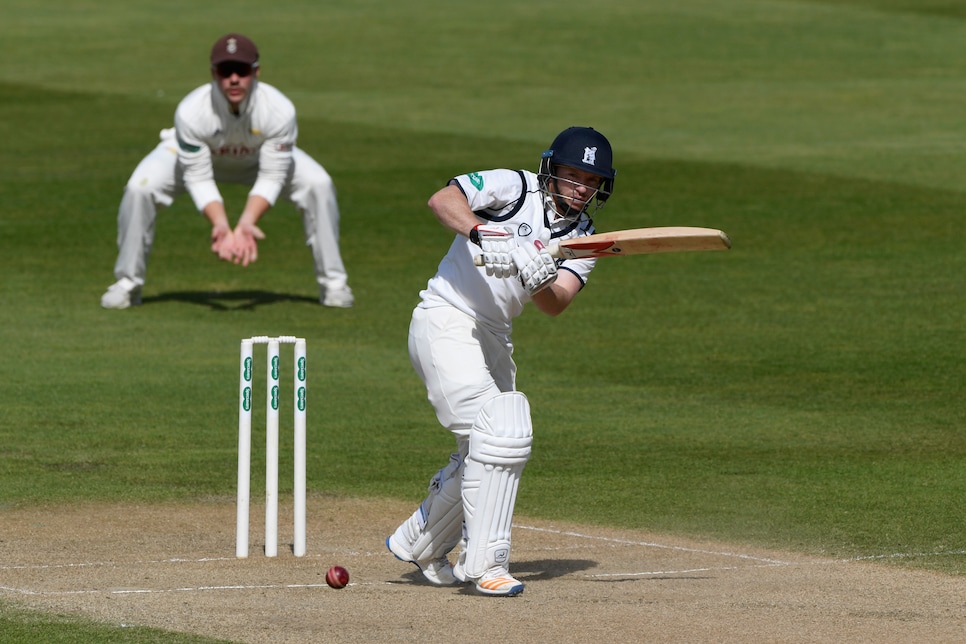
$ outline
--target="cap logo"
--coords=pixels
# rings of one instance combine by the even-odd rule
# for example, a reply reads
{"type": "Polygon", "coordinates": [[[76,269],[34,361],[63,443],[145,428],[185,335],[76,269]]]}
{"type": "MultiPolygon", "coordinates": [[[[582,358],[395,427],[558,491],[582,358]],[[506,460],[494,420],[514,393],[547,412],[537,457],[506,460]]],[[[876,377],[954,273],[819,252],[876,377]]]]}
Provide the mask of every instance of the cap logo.
{"type": "Polygon", "coordinates": [[[585,147],[584,154],[582,162],[593,166],[596,162],[596,157],[597,147],[585,147]]]}
{"type": "Polygon", "coordinates": [[[234,38],[230,38],[227,42],[227,51],[229,54],[233,54],[237,53],[238,48],[237,44],[237,40],[234,38]]]}

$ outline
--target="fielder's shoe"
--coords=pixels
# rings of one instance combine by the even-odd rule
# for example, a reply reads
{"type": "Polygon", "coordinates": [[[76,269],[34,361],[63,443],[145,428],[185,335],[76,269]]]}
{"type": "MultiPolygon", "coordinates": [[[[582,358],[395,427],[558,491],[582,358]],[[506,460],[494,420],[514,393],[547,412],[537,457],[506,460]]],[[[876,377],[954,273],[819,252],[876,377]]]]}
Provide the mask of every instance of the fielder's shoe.
{"type": "Polygon", "coordinates": [[[455,585],[460,582],[454,577],[452,565],[445,556],[429,561],[419,561],[413,560],[410,554],[391,536],[386,538],[386,546],[397,559],[417,566],[428,581],[434,585],[443,586],[455,585]]]}
{"type": "Polygon", "coordinates": [[[101,306],[106,309],[125,309],[131,306],[136,306],[141,304],[141,287],[132,280],[125,277],[112,284],[101,298],[101,306]]]}
{"type": "Polygon", "coordinates": [[[338,288],[329,288],[325,286],[320,286],[320,300],[323,305],[328,307],[345,308],[349,308],[353,306],[354,302],[354,296],[349,286],[345,285],[338,288]]]}

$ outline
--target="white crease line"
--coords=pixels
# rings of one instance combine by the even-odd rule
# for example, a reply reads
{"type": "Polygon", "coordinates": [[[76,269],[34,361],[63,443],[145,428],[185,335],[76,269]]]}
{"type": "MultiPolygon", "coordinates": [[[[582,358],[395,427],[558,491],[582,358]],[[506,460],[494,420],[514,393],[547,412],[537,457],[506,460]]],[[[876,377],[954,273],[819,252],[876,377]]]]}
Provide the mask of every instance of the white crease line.
{"type": "MultiPolygon", "coordinates": [[[[36,564],[0,565],[0,571],[15,570],[39,570],[69,568],[88,568],[109,566],[114,567],[120,567],[167,564],[188,563],[231,562],[240,561],[235,557],[206,557],[197,559],[181,558],[175,558],[159,560],[149,560],[125,561],[121,562],[113,561],[90,562],[55,564],[36,564]]],[[[298,559],[306,560],[320,557],[323,555],[307,555],[298,559]]]]}
{"type": "MultiPolygon", "coordinates": [[[[0,586],[0,590],[27,596],[58,596],[81,595],[95,595],[99,594],[114,595],[159,594],[186,592],[203,592],[233,590],[298,589],[327,588],[327,584],[288,584],[286,585],[237,585],[186,587],[170,589],[133,589],[99,590],[51,591],[37,591],[12,587],[0,586]]],[[[356,583],[350,583],[347,587],[361,585],[356,583]]],[[[360,584],[364,585],[377,585],[375,584],[360,584]]]]}
{"type": "Polygon", "coordinates": [[[957,555],[966,555],[966,550],[957,550],[955,551],[947,551],[927,553],[896,553],[885,555],[875,555],[859,556],[837,560],[844,563],[851,562],[877,560],[901,558],[930,557],[957,555]]]}
{"type": "Polygon", "coordinates": [[[514,528],[581,538],[609,542],[624,545],[632,545],[709,555],[737,558],[779,565],[789,565],[789,562],[764,558],[745,554],[729,552],[722,552],[647,542],[642,542],[618,539],[550,529],[519,525],[514,525],[514,528]]]}
{"type": "Polygon", "coordinates": [[[737,570],[740,568],[732,566],[733,567],[705,568],[700,568],[681,570],[655,571],[624,573],[605,573],[589,575],[585,575],[585,577],[592,578],[614,578],[619,577],[623,578],[632,577],[639,577],[661,575],[673,575],[730,570],[737,570]]]}
{"type": "Polygon", "coordinates": [[[10,565],[0,566],[0,571],[11,570],[38,570],[68,568],[86,568],[110,566],[114,567],[125,566],[131,566],[152,565],[174,563],[201,563],[223,561],[232,561],[236,560],[235,558],[223,557],[218,558],[202,558],[198,559],[174,558],[162,560],[122,562],[105,561],[107,562],[90,562],[55,564],[32,564],[10,565]]]}

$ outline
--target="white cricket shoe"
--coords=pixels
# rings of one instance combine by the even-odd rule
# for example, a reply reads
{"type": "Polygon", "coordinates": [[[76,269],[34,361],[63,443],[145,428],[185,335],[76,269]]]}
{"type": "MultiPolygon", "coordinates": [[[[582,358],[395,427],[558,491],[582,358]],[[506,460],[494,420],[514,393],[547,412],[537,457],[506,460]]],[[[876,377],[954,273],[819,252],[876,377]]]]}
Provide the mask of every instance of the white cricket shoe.
{"type": "Polygon", "coordinates": [[[474,579],[467,576],[463,567],[465,555],[462,547],[457,562],[453,569],[454,577],[461,582],[474,583],[477,591],[485,595],[510,597],[523,593],[524,585],[510,575],[507,569],[503,567],[492,567],[478,579],[474,579]]]}
{"type": "Polygon", "coordinates": [[[477,591],[485,595],[510,597],[518,595],[524,591],[524,584],[511,576],[506,568],[500,567],[495,567],[490,569],[480,578],[471,580],[475,585],[477,591]]]}
{"type": "Polygon", "coordinates": [[[459,582],[453,574],[453,566],[445,556],[429,561],[417,561],[413,559],[410,553],[406,551],[404,547],[396,541],[393,535],[386,538],[386,546],[397,559],[417,566],[428,581],[434,585],[443,586],[455,585],[459,582]]]}
{"type": "Polygon", "coordinates": [[[332,289],[325,286],[320,286],[320,300],[323,305],[328,307],[345,308],[349,308],[353,306],[354,302],[354,297],[351,289],[346,284],[341,287],[332,289]]]}
{"type": "Polygon", "coordinates": [[[101,306],[106,309],[124,309],[141,304],[141,287],[132,280],[125,277],[111,285],[101,298],[101,306]]]}

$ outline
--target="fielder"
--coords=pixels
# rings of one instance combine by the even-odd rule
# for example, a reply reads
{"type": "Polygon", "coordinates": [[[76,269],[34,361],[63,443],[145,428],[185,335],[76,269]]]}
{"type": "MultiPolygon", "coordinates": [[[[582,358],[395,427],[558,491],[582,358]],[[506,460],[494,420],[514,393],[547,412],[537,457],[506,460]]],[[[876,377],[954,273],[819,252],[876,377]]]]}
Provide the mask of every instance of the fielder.
{"type": "Polygon", "coordinates": [[[416,511],[385,541],[396,558],[416,564],[428,581],[439,586],[468,582],[485,595],[512,596],[521,593],[525,587],[509,573],[512,518],[519,480],[531,451],[532,433],[530,410],[526,396],[515,389],[516,366],[512,358],[511,323],[529,301],[551,317],[563,312],[586,283],[596,259],[554,260],[546,250],[547,242],[593,234],[592,217],[612,193],[616,173],[612,166],[612,150],[607,138],[590,127],[571,127],[560,133],[543,154],[538,174],[523,170],[495,169],[458,176],[431,197],[428,204],[440,223],[457,234],[436,275],[430,279],[413,314],[409,332],[409,353],[415,370],[424,383],[439,422],[456,436],[457,450],[430,481],[429,494],[416,511]],[[446,555],[460,543],[455,567],[446,555]],[[473,256],[482,254],[486,266],[476,267],[473,256]]]}
{"type": "Polygon", "coordinates": [[[101,298],[103,308],[121,309],[140,304],[148,257],[153,246],[157,208],[171,205],[174,199],[186,191],[211,224],[211,251],[221,259],[245,266],[257,259],[257,242],[265,237],[256,222],[281,198],[291,202],[301,212],[307,247],[311,248],[322,305],[351,308],[354,300],[339,250],[339,211],[333,181],[325,169],[297,146],[296,110],[288,98],[271,85],[259,82],[259,53],[255,44],[242,34],[226,34],[215,43],[211,52],[211,82],[192,91],[177,106],[173,128],[161,130],[159,145],[141,161],[127,183],[118,213],[118,255],[114,270],[116,281],[101,298]],[[252,187],[235,229],[232,229],[216,182],[238,183],[252,187]]]}

